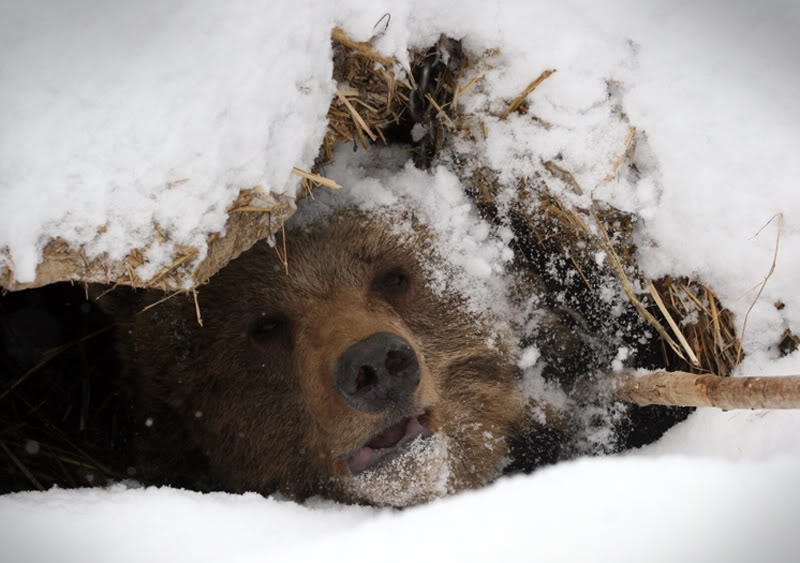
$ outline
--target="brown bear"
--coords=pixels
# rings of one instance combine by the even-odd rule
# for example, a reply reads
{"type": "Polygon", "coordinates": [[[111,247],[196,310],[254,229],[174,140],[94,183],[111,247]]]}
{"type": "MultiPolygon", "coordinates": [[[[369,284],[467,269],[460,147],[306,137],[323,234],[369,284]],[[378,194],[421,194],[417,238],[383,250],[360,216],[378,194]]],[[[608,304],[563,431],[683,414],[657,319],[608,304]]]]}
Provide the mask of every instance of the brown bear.
{"type": "Polygon", "coordinates": [[[274,249],[264,241],[233,261],[198,291],[203,327],[197,323],[194,301],[182,295],[141,311],[162,296],[153,292],[114,292],[100,299],[120,322],[119,339],[125,367],[123,387],[129,393],[137,432],[138,476],[146,483],[171,484],[206,490],[280,492],[296,500],[318,495],[342,501],[402,507],[465,489],[481,486],[498,476],[508,461],[511,441],[532,428],[519,387],[518,375],[507,338],[492,338],[492,320],[467,311],[461,295],[441,295],[430,288],[424,255],[431,255],[429,235],[419,224],[409,236],[397,236],[386,222],[352,210],[338,213],[287,234],[288,273],[274,249]]]}

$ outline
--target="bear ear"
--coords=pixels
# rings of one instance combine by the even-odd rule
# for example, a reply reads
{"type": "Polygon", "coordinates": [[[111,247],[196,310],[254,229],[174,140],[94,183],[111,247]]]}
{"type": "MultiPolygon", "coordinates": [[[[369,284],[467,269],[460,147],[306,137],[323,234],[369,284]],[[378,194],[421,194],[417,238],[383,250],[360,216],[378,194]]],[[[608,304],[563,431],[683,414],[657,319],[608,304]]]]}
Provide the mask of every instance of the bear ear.
{"type": "Polygon", "coordinates": [[[119,286],[115,287],[99,284],[89,284],[89,295],[91,300],[104,312],[113,318],[118,321],[123,321],[132,317],[145,306],[147,299],[153,291],[151,290],[137,289],[127,286],[119,286]]]}

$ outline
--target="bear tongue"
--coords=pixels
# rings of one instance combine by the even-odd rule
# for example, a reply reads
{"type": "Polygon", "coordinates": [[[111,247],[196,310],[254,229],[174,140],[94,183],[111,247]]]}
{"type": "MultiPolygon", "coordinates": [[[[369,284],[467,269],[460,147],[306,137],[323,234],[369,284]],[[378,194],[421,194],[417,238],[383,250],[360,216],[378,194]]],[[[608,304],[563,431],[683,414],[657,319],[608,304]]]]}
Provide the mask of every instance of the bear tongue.
{"type": "Polygon", "coordinates": [[[359,449],[348,461],[348,465],[350,469],[354,474],[363,470],[377,462],[382,456],[385,453],[400,442],[406,434],[406,428],[410,419],[406,418],[387,429],[359,449]]]}
{"type": "Polygon", "coordinates": [[[397,447],[402,446],[412,441],[419,436],[425,436],[430,435],[430,431],[419,421],[419,417],[423,415],[425,411],[421,411],[405,418],[385,430],[362,447],[346,461],[352,473],[355,474],[369,467],[397,447]]]}
{"type": "Polygon", "coordinates": [[[393,447],[405,436],[407,427],[409,422],[409,418],[404,418],[399,422],[389,427],[382,433],[368,442],[365,446],[374,449],[381,449],[393,447]]]}

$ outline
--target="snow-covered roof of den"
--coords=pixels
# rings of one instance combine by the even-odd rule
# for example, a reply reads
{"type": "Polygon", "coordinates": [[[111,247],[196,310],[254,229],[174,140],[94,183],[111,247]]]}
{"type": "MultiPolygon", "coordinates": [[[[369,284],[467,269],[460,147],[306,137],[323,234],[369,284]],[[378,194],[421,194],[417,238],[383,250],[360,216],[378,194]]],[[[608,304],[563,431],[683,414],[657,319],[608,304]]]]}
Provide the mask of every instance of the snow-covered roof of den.
{"type": "Polygon", "coordinates": [[[271,5],[268,18],[258,2],[205,3],[202,9],[183,2],[141,2],[134,5],[82,0],[65,3],[36,0],[22,3],[3,3],[0,25],[0,104],[4,107],[0,139],[0,284],[13,289],[67,279],[102,282],[145,283],[160,275],[166,287],[191,287],[281,224],[282,215],[289,216],[299,179],[291,174],[293,167],[309,169],[326,132],[326,113],[333,92],[329,16],[319,17],[317,7],[296,2],[271,5]],[[228,213],[243,189],[251,206],[281,206],[275,214],[228,213]],[[184,276],[162,275],[176,260],[192,266],[184,276]]]}

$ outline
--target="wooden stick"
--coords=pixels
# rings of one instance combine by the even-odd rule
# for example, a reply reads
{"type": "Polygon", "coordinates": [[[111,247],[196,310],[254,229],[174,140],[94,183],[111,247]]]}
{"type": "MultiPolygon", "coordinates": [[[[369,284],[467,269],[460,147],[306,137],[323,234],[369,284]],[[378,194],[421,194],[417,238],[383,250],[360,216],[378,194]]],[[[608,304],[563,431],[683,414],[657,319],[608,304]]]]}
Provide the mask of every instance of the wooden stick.
{"type": "Polygon", "coordinates": [[[614,392],[615,397],[619,400],[645,406],[654,404],[693,407],[714,407],[724,409],[800,409],[800,376],[723,377],[715,375],[704,375],[685,372],[656,371],[642,376],[624,375],[614,392]]]}

